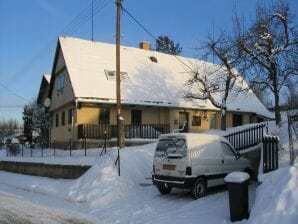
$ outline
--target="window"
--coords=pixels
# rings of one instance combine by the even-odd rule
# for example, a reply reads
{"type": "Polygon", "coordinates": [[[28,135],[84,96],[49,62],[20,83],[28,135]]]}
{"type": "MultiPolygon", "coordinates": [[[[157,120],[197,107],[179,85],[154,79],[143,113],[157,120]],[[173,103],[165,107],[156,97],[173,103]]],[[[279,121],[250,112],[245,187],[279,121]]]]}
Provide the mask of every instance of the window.
{"type": "Polygon", "coordinates": [[[201,126],[201,116],[193,116],[192,122],[192,126],[201,126]]]}
{"type": "Polygon", "coordinates": [[[72,108],[68,110],[68,124],[72,124],[73,108],[72,110],[72,108]]]}
{"type": "Polygon", "coordinates": [[[138,125],[142,123],[142,111],[140,110],[132,110],[131,113],[131,124],[134,125],[138,125]]]}
{"type": "Polygon", "coordinates": [[[61,115],[62,116],[61,119],[61,125],[64,126],[65,126],[65,111],[63,111],[61,115]]]}
{"type": "MultiPolygon", "coordinates": [[[[109,70],[105,70],[105,72],[107,80],[116,80],[116,71],[109,70]]],[[[126,73],[128,72],[120,72],[120,79],[121,81],[126,80],[130,79],[129,78],[128,74],[126,73]]]]}
{"type": "Polygon", "coordinates": [[[149,58],[152,62],[157,63],[158,62],[156,57],[152,56],[149,57],[149,58]]]}
{"type": "Polygon", "coordinates": [[[233,114],[233,127],[241,126],[242,124],[242,114],[233,114]]]}
{"type": "Polygon", "coordinates": [[[233,156],[235,156],[234,150],[227,144],[222,142],[221,144],[223,151],[224,155],[233,156]]]}
{"type": "Polygon", "coordinates": [[[57,128],[59,125],[59,114],[57,113],[55,117],[55,122],[57,128]]]}
{"type": "Polygon", "coordinates": [[[185,157],[187,153],[185,141],[184,139],[162,139],[158,142],[156,150],[154,157],[165,157],[169,155],[170,154],[174,154],[182,156],[180,157],[185,157]]]}
{"type": "Polygon", "coordinates": [[[110,113],[109,109],[104,109],[104,108],[100,110],[99,117],[99,124],[110,124],[110,113]]]}
{"type": "Polygon", "coordinates": [[[57,92],[61,92],[64,88],[64,73],[63,73],[59,75],[58,75],[56,79],[56,88],[57,92]]]}

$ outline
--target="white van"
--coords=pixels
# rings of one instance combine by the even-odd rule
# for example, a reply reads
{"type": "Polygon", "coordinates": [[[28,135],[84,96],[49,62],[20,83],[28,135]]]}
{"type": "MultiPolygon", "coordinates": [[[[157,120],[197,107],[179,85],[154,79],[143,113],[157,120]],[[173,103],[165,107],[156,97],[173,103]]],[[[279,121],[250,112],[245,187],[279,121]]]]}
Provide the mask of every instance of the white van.
{"type": "Polygon", "coordinates": [[[236,152],[226,139],[216,135],[188,133],[175,133],[171,134],[160,135],[154,156],[152,180],[162,194],[170,193],[172,188],[190,188],[195,199],[205,195],[208,187],[224,184],[224,177],[229,173],[235,171],[242,171],[251,172],[251,167],[250,162],[246,159],[240,158],[240,154],[236,152]]]}

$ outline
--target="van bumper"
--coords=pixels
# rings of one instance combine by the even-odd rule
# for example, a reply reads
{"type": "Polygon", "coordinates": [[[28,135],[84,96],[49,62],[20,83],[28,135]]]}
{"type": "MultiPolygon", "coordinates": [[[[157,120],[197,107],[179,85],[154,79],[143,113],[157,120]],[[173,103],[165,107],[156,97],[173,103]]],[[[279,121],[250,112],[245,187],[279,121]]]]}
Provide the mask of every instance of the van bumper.
{"type": "Polygon", "coordinates": [[[159,186],[157,185],[162,185],[166,184],[170,187],[186,189],[184,188],[191,188],[193,187],[196,180],[196,177],[177,177],[167,176],[157,175],[153,174],[152,177],[153,184],[159,186]]]}

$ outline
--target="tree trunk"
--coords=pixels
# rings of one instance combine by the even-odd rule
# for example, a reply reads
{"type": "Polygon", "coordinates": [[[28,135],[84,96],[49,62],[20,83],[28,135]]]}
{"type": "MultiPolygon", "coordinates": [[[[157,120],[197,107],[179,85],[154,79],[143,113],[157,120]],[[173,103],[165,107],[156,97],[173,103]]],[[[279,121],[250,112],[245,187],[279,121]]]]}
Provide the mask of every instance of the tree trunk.
{"type": "Polygon", "coordinates": [[[280,125],[281,121],[280,107],[279,102],[279,89],[277,77],[277,70],[275,64],[272,63],[271,65],[272,69],[273,72],[271,73],[273,81],[274,98],[275,100],[275,115],[276,125],[280,125]]]}
{"type": "Polygon", "coordinates": [[[226,131],[226,108],[222,108],[221,111],[221,129],[222,131],[226,131]]]}
{"type": "Polygon", "coordinates": [[[274,93],[275,103],[275,115],[276,125],[280,125],[281,121],[281,115],[279,101],[279,91],[277,90],[276,89],[274,93]]]}

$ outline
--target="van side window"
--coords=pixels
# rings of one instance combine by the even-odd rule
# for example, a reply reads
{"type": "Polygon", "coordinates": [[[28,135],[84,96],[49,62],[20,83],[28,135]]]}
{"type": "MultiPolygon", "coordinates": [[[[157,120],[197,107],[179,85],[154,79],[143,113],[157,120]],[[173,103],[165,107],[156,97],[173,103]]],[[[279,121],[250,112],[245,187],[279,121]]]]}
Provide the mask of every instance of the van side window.
{"type": "Polygon", "coordinates": [[[223,153],[230,156],[235,156],[233,149],[227,144],[223,142],[221,142],[222,150],[223,148],[223,153]]]}

